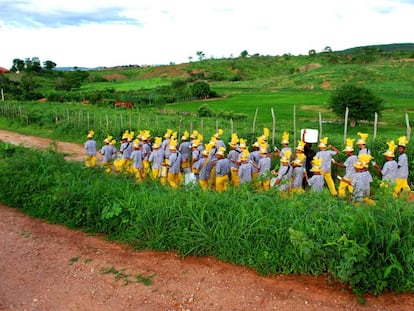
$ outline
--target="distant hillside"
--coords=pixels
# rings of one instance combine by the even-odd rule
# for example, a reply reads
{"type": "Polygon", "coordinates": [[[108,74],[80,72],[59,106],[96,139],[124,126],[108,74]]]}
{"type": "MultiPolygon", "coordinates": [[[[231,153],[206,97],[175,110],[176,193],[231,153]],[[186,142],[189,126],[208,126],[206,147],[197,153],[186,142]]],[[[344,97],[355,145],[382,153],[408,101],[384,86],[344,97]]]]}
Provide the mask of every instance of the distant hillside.
{"type": "Polygon", "coordinates": [[[335,53],[343,53],[352,54],[360,52],[361,50],[365,50],[369,49],[378,51],[379,52],[397,52],[395,51],[406,52],[413,51],[414,53],[414,43],[396,43],[394,44],[373,45],[365,46],[355,47],[339,51],[335,51],[335,53]]]}

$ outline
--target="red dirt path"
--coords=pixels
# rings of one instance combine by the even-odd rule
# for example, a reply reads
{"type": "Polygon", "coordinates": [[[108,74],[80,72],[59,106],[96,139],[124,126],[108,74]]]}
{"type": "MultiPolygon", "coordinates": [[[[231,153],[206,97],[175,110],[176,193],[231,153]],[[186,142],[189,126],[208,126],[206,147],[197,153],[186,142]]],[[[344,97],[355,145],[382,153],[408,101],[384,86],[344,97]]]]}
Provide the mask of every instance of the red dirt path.
{"type": "MultiPolygon", "coordinates": [[[[221,262],[213,258],[180,258],[171,252],[133,251],[128,246],[107,241],[103,237],[89,236],[79,231],[71,230],[59,225],[52,225],[25,215],[16,209],[0,205],[0,291],[0,310],[265,310],[414,310],[414,296],[409,294],[397,295],[390,292],[379,297],[366,296],[366,305],[360,305],[350,290],[345,286],[338,284],[331,284],[326,277],[290,276],[264,277],[247,268],[221,262]],[[152,276],[153,285],[145,285],[141,283],[124,285],[121,280],[116,280],[113,274],[103,274],[101,269],[110,267],[132,276],[139,275],[148,278],[152,276]]],[[[0,130],[0,140],[33,147],[48,147],[51,141],[34,137],[29,137],[0,130]]],[[[83,146],[65,143],[59,146],[60,150],[71,154],[74,159],[83,159],[83,146]]]]}

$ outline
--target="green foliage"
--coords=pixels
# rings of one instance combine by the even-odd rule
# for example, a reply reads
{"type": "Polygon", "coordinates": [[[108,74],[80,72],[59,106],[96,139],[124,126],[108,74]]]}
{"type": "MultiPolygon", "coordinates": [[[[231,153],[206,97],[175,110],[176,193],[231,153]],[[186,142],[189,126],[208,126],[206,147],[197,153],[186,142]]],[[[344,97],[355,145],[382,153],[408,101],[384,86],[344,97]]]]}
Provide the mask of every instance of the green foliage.
{"type": "Polygon", "coordinates": [[[190,88],[192,96],[196,97],[196,98],[200,99],[204,98],[205,99],[209,97],[211,93],[210,86],[205,82],[194,82],[196,83],[192,84],[190,88]]]}
{"type": "MultiPolygon", "coordinates": [[[[348,283],[357,295],[369,292],[377,295],[386,291],[412,292],[414,281],[414,258],[412,251],[414,244],[414,210],[412,204],[381,191],[375,192],[376,206],[354,206],[327,193],[318,194],[310,192],[283,198],[274,190],[264,193],[256,193],[249,187],[231,188],[225,193],[206,192],[197,188],[174,191],[152,181],[136,184],[129,176],[107,174],[100,168],[85,168],[81,163],[67,162],[51,148],[47,151],[37,151],[7,144],[0,144],[0,202],[20,208],[30,215],[92,232],[107,234],[109,238],[127,242],[137,248],[161,250],[176,250],[182,256],[214,256],[222,260],[251,267],[266,275],[282,273],[308,274],[313,275],[327,274],[344,283],[348,283]]],[[[152,277],[138,276],[111,267],[103,269],[102,273],[113,273],[117,279],[129,282],[149,282],[152,277]]],[[[70,262],[79,262],[78,257],[70,262]]]]}
{"type": "Polygon", "coordinates": [[[330,100],[329,106],[339,117],[343,117],[348,106],[349,112],[348,116],[351,121],[351,126],[355,126],[359,120],[374,120],[375,111],[379,115],[384,108],[383,99],[376,96],[367,88],[350,84],[346,84],[332,93],[330,100]]]}

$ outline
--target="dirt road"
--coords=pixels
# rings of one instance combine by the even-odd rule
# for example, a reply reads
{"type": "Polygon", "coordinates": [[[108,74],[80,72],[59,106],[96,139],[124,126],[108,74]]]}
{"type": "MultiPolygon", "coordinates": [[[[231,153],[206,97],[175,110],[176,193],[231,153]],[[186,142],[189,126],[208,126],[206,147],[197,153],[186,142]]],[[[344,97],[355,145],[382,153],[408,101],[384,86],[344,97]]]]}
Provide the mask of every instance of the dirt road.
{"type": "MultiPolygon", "coordinates": [[[[405,295],[386,294],[379,297],[366,296],[367,305],[360,305],[350,290],[339,284],[331,284],[326,277],[286,276],[267,277],[260,276],[250,269],[221,262],[213,258],[180,258],[171,252],[133,251],[127,246],[107,241],[102,237],[92,236],[57,225],[52,225],[37,219],[33,219],[23,214],[17,209],[0,205],[0,310],[186,310],[399,310],[414,310],[414,295],[405,295]]],[[[0,140],[38,148],[46,148],[51,144],[49,140],[0,131],[0,140]]],[[[83,159],[83,147],[75,144],[58,144],[59,148],[76,159],[83,159]]]]}

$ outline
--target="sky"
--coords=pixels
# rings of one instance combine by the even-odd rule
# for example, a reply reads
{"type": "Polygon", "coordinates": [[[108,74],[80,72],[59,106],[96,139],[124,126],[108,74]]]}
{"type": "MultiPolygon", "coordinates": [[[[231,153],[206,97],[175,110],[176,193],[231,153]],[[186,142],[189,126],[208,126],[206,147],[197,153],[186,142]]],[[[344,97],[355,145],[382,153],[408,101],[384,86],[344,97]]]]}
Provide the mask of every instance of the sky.
{"type": "Polygon", "coordinates": [[[256,54],[273,56],[288,53],[295,55],[307,55],[312,48],[318,53],[328,47],[335,51],[360,46],[397,43],[414,43],[414,0],[258,0],[254,1],[240,0],[209,0],[205,1],[191,0],[0,0],[0,67],[11,68],[14,59],[39,58],[41,62],[52,60],[59,67],[88,67],[128,65],[156,65],[185,63],[198,60],[197,52],[201,51],[208,58],[222,58],[237,57],[245,50],[251,55],[256,54]]]}

